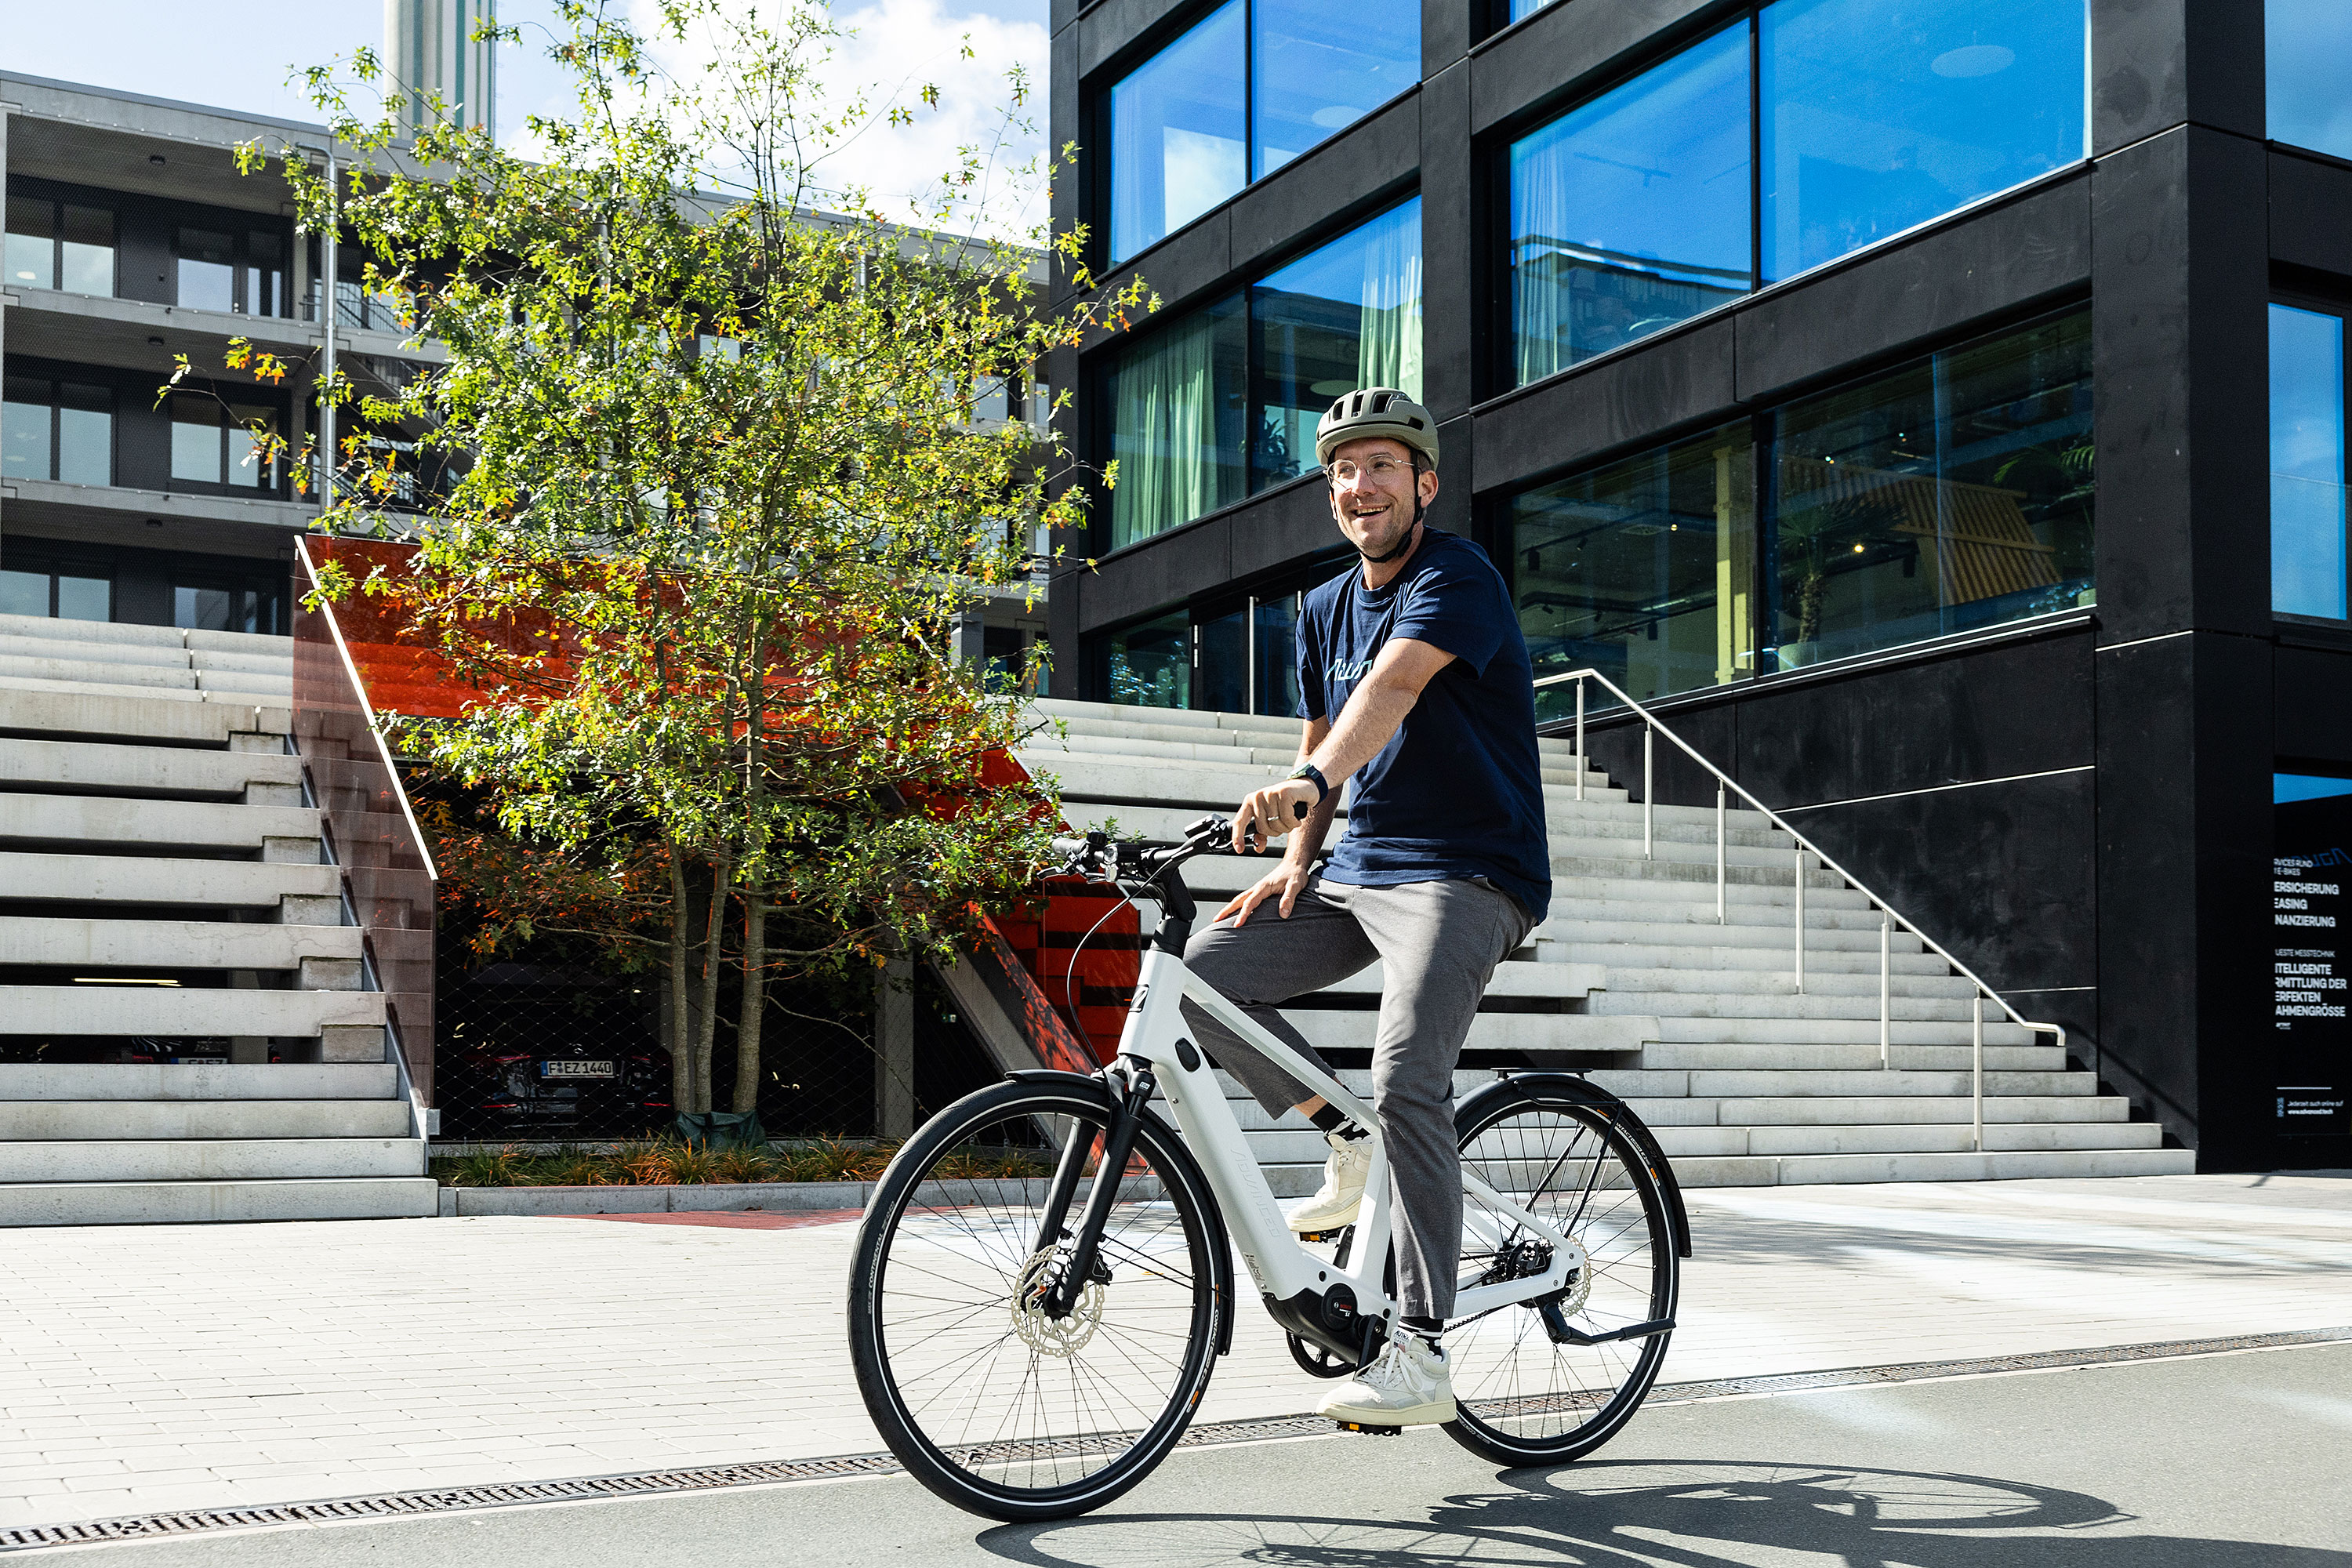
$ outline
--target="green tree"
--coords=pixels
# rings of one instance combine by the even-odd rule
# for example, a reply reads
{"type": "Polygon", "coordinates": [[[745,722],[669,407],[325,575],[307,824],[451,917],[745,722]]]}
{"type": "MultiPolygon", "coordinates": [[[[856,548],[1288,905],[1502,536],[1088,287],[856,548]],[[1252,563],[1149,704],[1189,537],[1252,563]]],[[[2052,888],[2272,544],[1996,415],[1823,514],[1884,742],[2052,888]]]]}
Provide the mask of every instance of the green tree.
{"type": "MultiPolygon", "coordinates": [[[[476,130],[445,125],[402,145],[390,121],[362,117],[326,68],[310,79],[350,162],[340,191],[292,149],[278,152],[310,231],[338,220],[369,257],[366,280],[445,354],[386,396],[328,390],[366,422],[336,450],[331,528],[396,532],[418,542],[413,574],[360,586],[392,595],[489,697],[456,721],[412,721],[411,748],[491,799],[507,831],[639,876],[649,851],[667,887],[676,1101],[707,1110],[722,961],[741,965],[733,1109],[752,1109],[766,986],[772,976],[951,953],[985,910],[1022,896],[1057,818],[1050,784],[982,777],[982,760],[1017,742],[1023,711],[949,656],[945,628],[985,587],[1024,581],[1023,541],[1074,520],[1075,493],[1055,489],[1063,455],[1027,426],[975,419],[974,404],[1002,382],[1026,387],[1045,353],[1144,304],[1139,286],[1057,317],[1034,293],[1034,252],[982,237],[989,154],[966,149],[920,225],[890,225],[860,193],[821,191],[824,160],[876,117],[866,101],[829,102],[815,77],[835,31],[824,11],[795,5],[771,25],[715,0],[661,0],[648,33],[578,2],[561,7],[571,34],[551,52],[578,74],[578,116],[530,121],[542,159],[511,156],[476,130]],[[699,73],[666,75],[662,51],[707,51],[699,73]],[[409,455],[364,431],[427,432],[409,455]]],[[[1063,237],[1060,260],[1076,268],[1082,236],[1063,237]]],[[[362,86],[378,73],[365,52],[351,63],[362,86]]]]}

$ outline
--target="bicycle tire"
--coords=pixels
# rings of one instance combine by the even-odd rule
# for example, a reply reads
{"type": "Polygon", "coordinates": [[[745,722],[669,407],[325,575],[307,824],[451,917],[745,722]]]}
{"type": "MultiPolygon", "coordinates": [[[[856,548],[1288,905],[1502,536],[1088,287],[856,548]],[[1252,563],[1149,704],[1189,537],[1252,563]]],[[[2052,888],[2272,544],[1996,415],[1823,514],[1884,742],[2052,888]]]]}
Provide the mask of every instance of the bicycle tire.
{"type": "MultiPolygon", "coordinates": [[[[1679,1258],[1668,1205],[1640,1144],[1606,1108],[1534,1085],[1501,1098],[1483,1098],[1458,1132],[1465,1167],[1587,1249],[1591,1268],[1561,1295],[1450,1323],[1445,1340],[1459,1413],[1444,1428],[1456,1442],[1493,1462],[1512,1467],[1565,1463],[1591,1453],[1622,1428],[1656,1379],[1672,1331],[1591,1346],[1558,1342],[1547,1326],[1546,1305],[1558,1313],[1558,1326],[1592,1334],[1674,1318],[1679,1289],[1679,1258]]],[[[1475,1223],[1465,1226],[1461,1277],[1464,1286],[1531,1268],[1549,1253],[1514,1252],[1528,1239],[1511,1228],[1493,1247],[1481,1242],[1475,1223]]]]}
{"type": "MultiPolygon", "coordinates": [[[[974,1514],[1013,1522],[1075,1517],[1113,1500],[1148,1475],[1181,1437],[1212,1373],[1223,1321],[1222,1223],[1195,1162],[1165,1123],[1146,1113],[1103,1242],[1100,1267],[1081,1307],[1057,1324],[1015,1301],[1036,1291],[1036,1232],[1047,1181],[1036,1175],[959,1175],[958,1154],[1028,1127],[1058,1127],[1062,1137],[1098,1137],[1118,1103],[1101,1082],[1073,1077],[1067,1084],[1010,1081],[977,1091],[940,1112],[901,1149],[878,1184],[859,1232],[849,1292],[849,1342],[861,1395],[886,1444],[916,1479],[942,1499],[974,1514]]],[[[1083,1178],[1064,1235],[1075,1229],[1098,1172],[1083,1178]]]]}

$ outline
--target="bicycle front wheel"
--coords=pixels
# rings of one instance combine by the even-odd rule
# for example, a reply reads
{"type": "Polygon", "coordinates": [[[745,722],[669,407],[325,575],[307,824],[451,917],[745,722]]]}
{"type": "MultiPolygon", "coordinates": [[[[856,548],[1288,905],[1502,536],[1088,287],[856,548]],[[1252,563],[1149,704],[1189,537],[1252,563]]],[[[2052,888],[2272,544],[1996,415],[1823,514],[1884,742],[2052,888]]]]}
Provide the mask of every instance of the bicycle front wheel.
{"type": "MultiPolygon", "coordinates": [[[[1464,1168],[1583,1250],[1585,1261],[1562,1292],[1450,1324],[1444,1340],[1460,1414],[1446,1429],[1459,1443],[1497,1464],[1518,1466],[1567,1462],[1596,1449],[1630,1420],[1657,1375],[1671,1333],[1580,1344],[1615,1331],[1673,1319],[1678,1293],[1678,1257],[1661,1188],[1638,1144],[1607,1112],[1559,1091],[1530,1086],[1483,1107],[1458,1131],[1464,1168]]],[[[1517,1225],[1469,1203],[1459,1281],[1465,1287],[1546,1272],[1551,1250],[1517,1225]]]]}
{"type": "Polygon", "coordinates": [[[1123,1172],[1104,1173],[1097,1158],[1117,1104],[1103,1084],[1074,1079],[1068,1086],[1012,1081],[979,1091],[944,1110],[904,1146],[878,1186],[861,1228],[851,1282],[848,1325],[855,1368],[866,1406],[892,1453],[932,1492],[965,1510],[1007,1521],[1066,1518],[1102,1506],[1140,1480],[1180,1439],[1212,1372],[1222,1321],[1212,1237],[1222,1233],[1199,1170],[1165,1126],[1146,1119],[1123,1172]],[[1097,1183],[1118,1183],[1092,1275],[1058,1319],[1042,1306],[1097,1183]],[[1054,1172],[1075,1142],[1080,1174],[1058,1236],[1042,1233],[1054,1172]]]}

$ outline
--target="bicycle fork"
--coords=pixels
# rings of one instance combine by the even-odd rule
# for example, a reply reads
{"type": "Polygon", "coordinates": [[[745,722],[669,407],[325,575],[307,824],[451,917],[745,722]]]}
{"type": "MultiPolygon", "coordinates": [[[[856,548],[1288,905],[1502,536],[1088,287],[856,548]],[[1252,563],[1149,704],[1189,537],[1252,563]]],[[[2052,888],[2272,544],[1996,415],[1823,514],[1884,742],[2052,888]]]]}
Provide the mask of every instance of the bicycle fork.
{"type": "Polygon", "coordinates": [[[1147,1065],[1133,1068],[1117,1110],[1100,1139],[1096,1184],[1074,1235],[1066,1226],[1068,1212],[1089,1155],[1094,1152],[1098,1140],[1074,1134],[1065,1145],[1048,1192],[1039,1227],[1039,1250],[1066,1240],[1072,1244],[1066,1266],[1045,1293],[1039,1307],[1048,1318],[1058,1321],[1069,1315],[1087,1283],[1097,1276],[1102,1236],[1123,1182],[1139,1128],[1156,1085],[1154,1076],[1147,1065]]]}

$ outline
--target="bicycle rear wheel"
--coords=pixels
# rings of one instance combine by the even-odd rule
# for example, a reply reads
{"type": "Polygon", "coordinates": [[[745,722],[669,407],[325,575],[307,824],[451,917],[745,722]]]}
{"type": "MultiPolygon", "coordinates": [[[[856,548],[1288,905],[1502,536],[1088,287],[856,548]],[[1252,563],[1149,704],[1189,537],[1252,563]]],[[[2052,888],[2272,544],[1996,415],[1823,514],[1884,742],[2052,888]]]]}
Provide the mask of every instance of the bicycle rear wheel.
{"type": "MultiPolygon", "coordinates": [[[[1628,1421],[1656,1378],[1671,1331],[1586,1345],[1572,1341],[1674,1318],[1679,1288],[1678,1258],[1663,1194],[1638,1145],[1608,1113],[1558,1091],[1533,1087],[1480,1107],[1459,1131],[1464,1168],[1583,1248],[1589,1263],[1560,1293],[1450,1324],[1444,1340],[1460,1415],[1446,1429],[1458,1442],[1495,1462],[1514,1466],[1566,1462],[1600,1447],[1628,1421]]],[[[1461,1286],[1526,1277],[1548,1269],[1551,1254],[1518,1224],[1496,1220],[1474,1199],[1465,1218],[1461,1286]]]]}
{"type": "Polygon", "coordinates": [[[1067,1086],[1014,1081],[979,1091],[944,1110],[904,1146],[879,1184],[860,1231],[851,1284],[848,1324],[855,1367],[866,1406],[892,1452],[931,1491],[968,1510],[1011,1521],[1069,1517],[1106,1504],[1142,1479],[1179,1440],[1212,1373],[1223,1310],[1212,1238],[1223,1234],[1197,1167],[1164,1125],[1146,1117],[1103,1230],[1097,1264],[1069,1312],[1055,1320],[1039,1303],[1059,1271],[1101,1173],[1097,1156],[1118,1104],[1103,1084],[1074,1079],[1067,1086]],[[1072,1140],[1081,1150],[1080,1175],[1058,1237],[1040,1234],[1054,1171],[1072,1140]]]}

